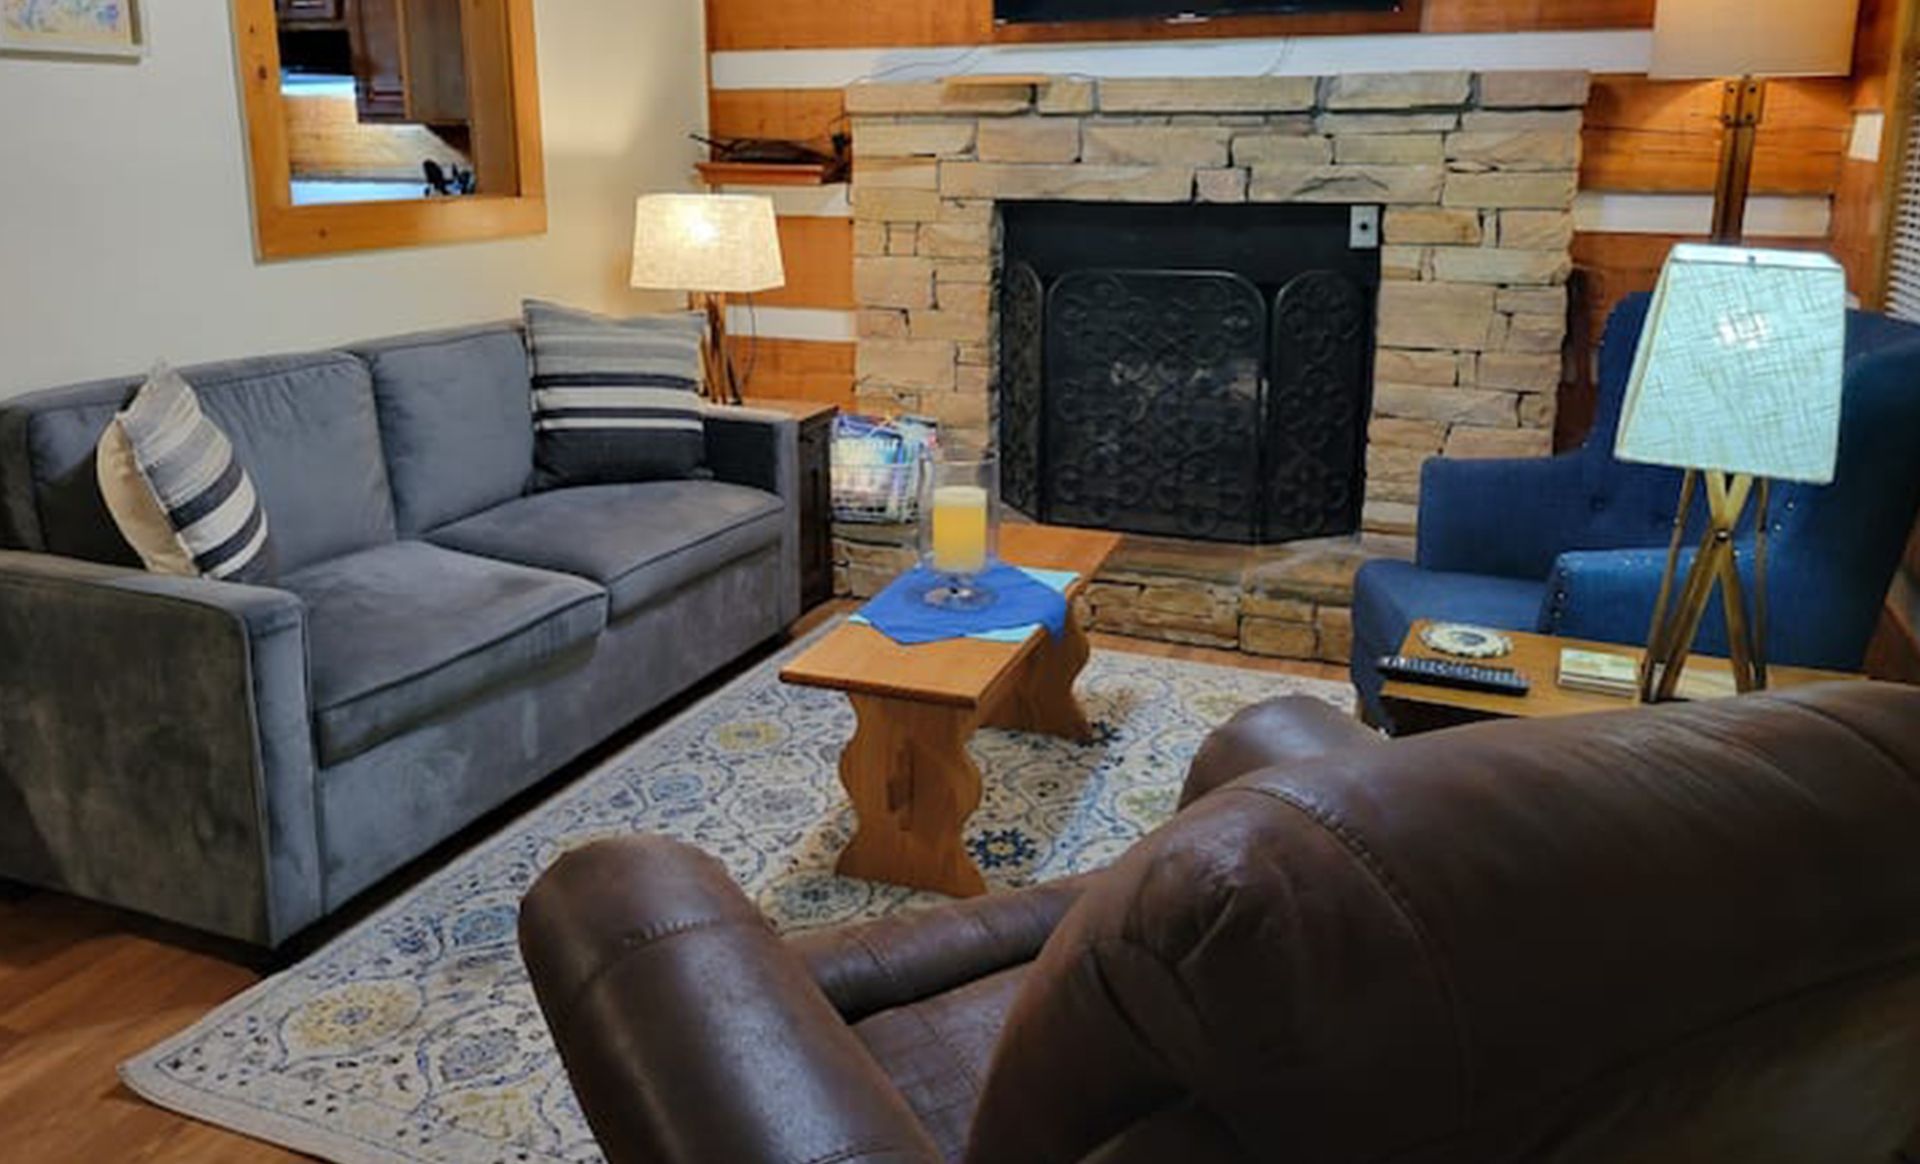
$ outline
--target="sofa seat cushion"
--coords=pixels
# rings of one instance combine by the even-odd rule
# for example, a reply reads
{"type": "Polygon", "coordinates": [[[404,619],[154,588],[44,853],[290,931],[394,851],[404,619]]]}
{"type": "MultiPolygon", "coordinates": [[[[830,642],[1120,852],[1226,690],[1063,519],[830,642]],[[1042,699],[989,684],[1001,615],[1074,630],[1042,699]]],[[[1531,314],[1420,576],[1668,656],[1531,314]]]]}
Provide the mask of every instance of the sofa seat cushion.
{"type": "Polygon", "coordinates": [[[589,648],[605,625],[605,592],[582,579],[459,553],[421,542],[402,541],[330,560],[282,577],[280,585],[298,595],[306,605],[312,701],[320,763],[328,766],[353,757],[483,693],[524,678],[558,657],[589,648]]]}
{"type": "Polygon", "coordinates": [[[574,575],[604,586],[609,595],[611,619],[620,619],[739,558],[779,543],[785,506],[779,497],[748,487],[709,481],[684,480],[578,487],[544,492],[511,501],[428,534],[432,543],[466,553],[574,575]]]}

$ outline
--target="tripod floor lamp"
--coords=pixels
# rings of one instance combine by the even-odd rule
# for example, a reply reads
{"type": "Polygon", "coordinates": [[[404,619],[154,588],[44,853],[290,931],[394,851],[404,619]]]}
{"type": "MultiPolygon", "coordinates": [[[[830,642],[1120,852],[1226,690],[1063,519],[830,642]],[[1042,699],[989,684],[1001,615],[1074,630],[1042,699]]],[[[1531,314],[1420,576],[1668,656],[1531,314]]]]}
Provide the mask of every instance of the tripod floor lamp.
{"type": "Polygon", "coordinates": [[[1640,678],[1644,702],[1672,700],[1694,640],[1716,589],[1721,592],[1736,686],[1743,692],[1766,687],[1766,497],[1771,480],[1830,484],[1837,464],[1845,347],[1846,280],[1840,264],[1821,254],[1682,244],[1674,248],[1662,273],[1629,382],[1615,452],[1621,460],[1685,469],[1680,505],[1640,678]],[[1705,493],[1707,517],[1690,568],[1675,590],[1685,528],[1695,493],[1705,493]],[[1739,531],[1752,506],[1755,592],[1750,606],[1739,565],[1739,531]]]}
{"type": "Polygon", "coordinates": [[[1843,371],[1846,287],[1843,269],[1826,256],[1740,248],[1769,77],[1847,75],[1852,67],[1859,0],[1657,0],[1650,77],[1721,80],[1723,139],[1709,235],[1715,246],[1676,246],[1663,271],[1630,382],[1615,454],[1622,459],[1685,469],[1669,552],[1640,676],[1641,698],[1649,702],[1673,699],[1694,640],[1717,589],[1723,598],[1735,683],[1742,692],[1766,687],[1766,547],[1770,480],[1830,482],[1835,468],[1843,371]],[[1697,496],[1705,496],[1704,532],[1684,579],[1679,578],[1684,536],[1697,496]],[[1742,580],[1738,532],[1753,510],[1753,601],[1742,580]]]}

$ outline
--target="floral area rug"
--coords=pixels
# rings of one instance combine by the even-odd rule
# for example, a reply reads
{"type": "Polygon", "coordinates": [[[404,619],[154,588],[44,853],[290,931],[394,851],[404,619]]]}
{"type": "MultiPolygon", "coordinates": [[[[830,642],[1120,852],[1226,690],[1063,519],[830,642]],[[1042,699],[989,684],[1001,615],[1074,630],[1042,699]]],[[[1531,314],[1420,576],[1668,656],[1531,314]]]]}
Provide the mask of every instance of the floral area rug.
{"type": "MultiPolygon", "coordinates": [[[[837,755],[855,725],[843,696],[780,684],[776,657],[583,777],[298,965],[257,985],[179,1035],[121,1067],[125,1083],[153,1102],[205,1121],[343,1164],[580,1164],[601,1159],[541,1019],[515,944],[516,905],[540,872],[565,851],[600,838],[646,831],[674,835],[716,855],[779,928],[789,931],[859,920],[939,902],[938,896],[835,876],[832,867],[852,828],[852,812],[837,779],[837,755]]],[[[1209,730],[1246,705],[1288,693],[1305,693],[1347,709],[1352,693],[1342,684],[1101,650],[1079,682],[1097,737],[1088,745],[989,729],[971,745],[985,777],[984,803],[969,823],[968,845],[993,889],[1016,887],[1104,866],[1171,814],[1186,765],[1209,730]]]]}

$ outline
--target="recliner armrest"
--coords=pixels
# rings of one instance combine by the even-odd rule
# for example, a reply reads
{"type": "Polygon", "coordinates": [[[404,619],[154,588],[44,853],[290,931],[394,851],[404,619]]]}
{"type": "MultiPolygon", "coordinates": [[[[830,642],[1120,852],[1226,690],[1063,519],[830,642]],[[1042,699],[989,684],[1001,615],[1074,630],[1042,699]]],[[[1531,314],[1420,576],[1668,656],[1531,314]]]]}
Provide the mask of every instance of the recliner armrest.
{"type": "Polygon", "coordinates": [[[854,1022],[874,1013],[924,999],[1034,959],[1090,882],[1083,874],[1010,893],[991,894],[933,908],[885,917],[863,924],[831,928],[798,935],[789,942],[830,1001],[847,1021],[854,1022]]]}
{"type": "Polygon", "coordinates": [[[308,702],[304,604],[293,594],[263,587],[171,576],[31,552],[0,551],[0,806],[0,872],[258,944],[273,945],[320,916],[322,897],[313,785],[315,767],[308,702]]]}
{"type": "Polygon", "coordinates": [[[520,942],[539,1001],[586,1116],[610,1164],[733,1161],[933,1164],[942,1158],[904,1100],[814,982],[800,958],[779,939],[714,858],[665,837],[639,836],[595,843],[563,857],[539,879],[521,906],[520,942]]]}
{"type": "Polygon", "coordinates": [[[1378,745],[1383,738],[1352,715],[1344,714],[1321,700],[1296,694],[1246,708],[1208,736],[1193,759],[1178,802],[1182,810],[1214,790],[1252,772],[1294,764],[1345,749],[1378,745]]]}

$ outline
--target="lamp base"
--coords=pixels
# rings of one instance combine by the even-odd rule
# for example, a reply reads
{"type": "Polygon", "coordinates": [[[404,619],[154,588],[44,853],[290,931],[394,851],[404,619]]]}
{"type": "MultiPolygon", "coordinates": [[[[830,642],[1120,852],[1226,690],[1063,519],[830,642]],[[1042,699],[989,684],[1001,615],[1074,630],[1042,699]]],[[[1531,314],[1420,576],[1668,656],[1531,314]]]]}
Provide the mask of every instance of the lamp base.
{"type": "Polygon", "coordinates": [[[1767,669],[1764,646],[1767,621],[1765,588],[1768,482],[1750,476],[1689,469],[1684,479],[1671,543],[1640,675],[1640,698],[1647,703],[1673,701],[1696,636],[1717,587],[1721,592],[1727,625],[1731,666],[1737,690],[1742,693],[1766,689],[1767,669]],[[1746,509],[1757,497],[1755,597],[1751,619],[1734,537],[1746,509]],[[1707,521],[1694,560],[1676,596],[1674,589],[1686,524],[1694,496],[1704,481],[1707,521]]]}
{"type": "Polygon", "coordinates": [[[738,405],[743,403],[742,386],[732,358],[727,328],[727,296],[720,293],[695,293],[693,309],[705,312],[707,326],[702,351],[704,378],[703,392],[708,399],[717,404],[738,405]]]}

